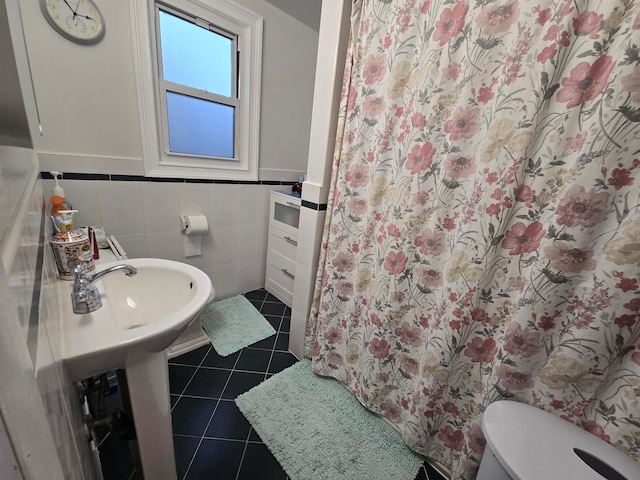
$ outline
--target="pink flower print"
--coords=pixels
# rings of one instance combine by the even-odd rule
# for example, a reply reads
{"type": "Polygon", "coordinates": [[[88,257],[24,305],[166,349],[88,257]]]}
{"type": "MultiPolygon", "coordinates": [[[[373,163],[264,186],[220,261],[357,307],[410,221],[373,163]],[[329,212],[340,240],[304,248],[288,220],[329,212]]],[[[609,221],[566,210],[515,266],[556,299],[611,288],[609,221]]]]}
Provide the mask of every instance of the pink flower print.
{"type": "Polygon", "coordinates": [[[449,134],[451,140],[457,140],[462,138],[469,139],[473,137],[479,128],[479,109],[470,107],[466,108],[462,107],[457,107],[452,116],[445,124],[444,129],[445,133],[449,134]]]}
{"type": "Polygon", "coordinates": [[[512,0],[503,5],[496,5],[496,3],[492,3],[484,6],[479,14],[476,18],[476,24],[483,29],[486,34],[493,35],[508,31],[511,26],[516,20],[519,14],[518,0],[512,0]]]}
{"type": "Polygon", "coordinates": [[[412,199],[412,203],[415,205],[426,205],[429,199],[429,194],[428,192],[420,191],[413,195],[412,199]]]}
{"type": "Polygon", "coordinates": [[[411,118],[411,122],[412,126],[416,128],[420,128],[420,129],[424,127],[426,123],[426,119],[424,115],[420,112],[416,112],[411,118]]]}
{"type": "Polygon", "coordinates": [[[545,332],[555,328],[555,322],[553,317],[544,315],[542,315],[537,325],[540,328],[545,331],[545,332]]]}
{"type": "Polygon", "coordinates": [[[557,97],[560,102],[567,102],[567,108],[572,108],[582,104],[595,98],[603,92],[608,82],[609,77],[615,65],[611,57],[606,55],[600,57],[591,65],[587,62],[581,62],[570,72],[569,77],[565,77],[561,82],[562,86],[558,92],[557,97]]]}
{"type": "MultiPolygon", "coordinates": [[[[542,25],[546,24],[548,20],[550,20],[552,16],[551,9],[547,8],[543,10],[539,10],[539,8],[537,10],[538,16],[536,19],[536,23],[540,25],[542,25]]],[[[535,8],[534,6],[534,11],[536,11],[535,8]]]]}
{"type": "Polygon", "coordinates": [[[554,43],[546,47],[541,50],[537,57],[537,61],[540,63],[544,63],[555,58],[557,51],[557,45],[558,44],[554,43]]]}
{"type": "Polygon", "coordinates": [[[471,156],[462,156],[458,154],[449,154],[444,163],[444,170],[447,175],[452,178],[468,178],[476,172],[476,164],[475,159],[471,156]]]}
{"type": "Polygon", "coordinates": [[[625,292],[634,291],[638,289],[638,280],[635,278],[630,278],[626,277],[620,272],[615,272],[615,276],[620,279],[619,280],[615,287],[625,292]]]}
{"type": "Polygon", "coordinates": [[[637,103],[640,103],[640,66],[636,66],[632,73],[621,78],[622,85],[622,89],[630,94],[631,100],[637,103]]]}
{"type": "Polygon", "coordinates": [[[335,283],[335,290],[338,295],[339,296],[344,298],[352,296],[354,292],[354,288],[353,283],[349,282],[345,280],[341,280],[335,283]]]}
{"type": "Polygon", "coordinates": [[[568,242],[562,241],[555,241],[552,245],[544,247],[544,252],[547,258],[550,262],[551,267],[562,272],[571,273],[579,273],[585,271],[593,271],[597,263],[592,259],[594,250],[588,249],[581,249],[568,242]]]}
{"type": "Polygon", "coordinates": [[[446,447],[456,451],[462,451],[464,444],[464,433],[460,430],[455,430],[449,425],[445,425],[438,434],[438,439],[441,440],[446,447]]]}
{"type": "Polygon", "coordinates": [[[390,275],[394,275],[403,273],[406,267],[408,261],[408,257],[402,252],[392,251],[388,253],[384,262],[384,267],[390,275]]]}
{"type": "Polygon", "coordinates": [[[360,197],[352,197],[347,201],[347,205],[350,211],[354,214],[360,216],[364,215],[367,211],[368,205],[366,200],[360,197]]]}
{"type": "Polygon", "coordinates": [[[554,42],[557,38],[557,35],[562,31],[563,27],[562,25],[555,25],[555,24],[550,26],[547,32],[543,38],[544,41],[554,40],[554,42]]]}
{"type": "Polygon", "coordinates": [[[604,220],[607,216],[609,207],[609,194],[605,192],[596,193],[594,187],[587,192],[582,185],[572,185],[566,192],[560,201],[556,210],[558,224],[570,227],[574,227],[579,225],[583,227],[592,227],[604,220]]]}
{"type": "Polygon", "coordinates": [[[405,298],[405,296],[404,292],[396,290],[392,293],[390,297],[392,302],[399,304],[403,303],[405,298]]]}
{"type": "Polygon", "coordinates": [[[482,362],[487,363],[492,362],[498,350],[495,340],[488,338],[484,339],[480,337],[476,337],[466,344],[466,348],[464,351],[464,355],[470,358],[471,362],[478,363],[482,362]]]}
{"type": "Polygon", "coordinates": [[[401,368],[406,372],[413,375],[419,375],[420,366],[418,361],[407,353],[403,352],[399,354],[398,359],[401,368]]]}
{"type": "Polygon", "coordinates": [[[630,170],[621,168],[615,168],[611,173],[611,177],[609,178],[607,183],[612,186],[617,190],[625,186],[633,185],[634,177],[631,177],[631,173],[630,170]]]}
{"type": "Polygon", "coordinates": [[[471,317],[473,321],[481,323],[482,325],[486,325],[487,322],[489,317],[488,316],[487,312],[483,309],[479,307],[475,307],[470,313],[471,317]]]}
{"type": "Polygon", "coordinates": [[[445,80],[456,81],[461,73],[461,65],[458,63],[451,63],[446,65],[443,69],[442,73],[445,80]]]}
{"type": "Polygon", "coordinates": [[[527,208],[531,208],[533,199],[535,195],[535,191],[526,185],[520,185],[514,189],[514,193],[516,201],[523,202],[527,208]]]}
{"type": "Polygon", "coordinates": [[[442,12],[438,21],[436,21],[435,30],[433,35],[433,39],[439,42],[440,47],[446,44],[460,32],[464,25],[464,20],[469,7],[460,0],[453,9],[445,8],[442,12]]]}
{"type": "Polygon", "coordinates": [[[638,352],[634,352],[631,356],[631,360],[635,363],[640,366],[640,351],[638,352]]]}
{"type": "Polygon", "coordinates": [[[602,427],[594,421],[590,420],[582,420],[582,427],[589,432],[598,437],[606,442],[610,441],[609,435],[607,435],[602,427]]]}
{"type": "Polygon", "coordinates": [[[510,390],[520,391],[525,389],[529,389],[533,387],[533,381],[531,375],[532,374],[519,372],[507,364],[501,364],[495,368],[495,375],[501,380],[500,384],[510,390]]]}
{"type": "Polygon", "coordinates": [[[368,85],[378,82],[383,78],[386,71],[386,54],[381,54],[379,55],[370,55],[366,58],[365,63],[363,74],[364,79],[364,83],[368,85]]]}
{"type": "Polygon", "coordinates": [[[355,263],[353,257],[353,255],[340,251],[335,257],[332,261],[332,266],[336,268],[337,271],[342,273],[347,272],[352,272],[355,268],[355,263]]]}
{"type": "Polygon", "coordinates": [[[429,288],[436,288],[442,286],[443,280],[442,273],[426,265],[421,264],[417,266],[415,271],[418,282],[419,283],[429,288]]]}
{"type": "Polygon", "coordinates": [[[566,143],[566,148],[573,152],[576,152],[581,150],[586,140],[587,136],[586,132],[578,132],[575,136],[567,138],[566,143]]]}
{"type": "Polygon", "coordinates": [[[494,96],[493,91],[491,87],[480,87],[478,91],[477,100],[477,101],[482,103],[486,105],[494,96]]]}
{"type": "Polygon", "coordinates": [[[467,439],[469,448],[476,454],[480,455],[484,452],[486,444],[486,440],[483,434],[482,429],[478,424],[473,424],[470,428],[467,434],[467,439]]]}
{"type": "Polygon", "coordinates": [[[453,219],[449,217],[446,217],[442,222],[442,228],[443,228],[448,231],[451,231],[456,228],[456,227],[455,223],[453,219]]]}
{"type": "Polygon", "coordinates": [[[490,198],[497,200],[501,200],[506,193],[506,191],[499,187],[495,189],[490,196],[490,198]]]}
{"type": "Polygon", "coordinates": [[[638,13],[635,18],[632,27],[634,29],[640,29],[640,13],[638,13]]]}
{"type": "Polygon", "coordinates": [[[615,318],[614,322],[620,329],[627,328],[631,331],[637,320],[637,315],[623,314],[615,318]]]}
{"type": "Polygon", "coordinates": [[[347,104],[347,111],[352,111],[356,104],[357,96],[358,98],[357,90],[351,85],[349,89],[349,94],[347,104]]]}
{"type": "Polygon", "coordinates": [[[380,404],[380,410],[383,416],[392,422],[398,424],[402,422],[403,418],[403,411],[401,407],[391,400],[387,399],[380,404]]]}
{"type": "Polygon", "coordinates": [[[523,222],[518,222],[509,230],[505,234],[502,244],[503,247],[509,250],[509,255],[518,255],[535,251],[539,246],[541,241],[546,233],[541,223],[536,221],[527,226],[523,222]]]}
{"type": "Polygon", "coordinates": [[[519,275],[515,276],[509,277],[508,282],[511,287],[518,290],[518,291],[522,292],[527,282],[526,277],[525,277],[521,275],[519,275]]]}
{"type": "Polygon", "coordinates": [[[425,255],[432,255],[437,256],[443,253],[445,248],[444,241],[444,233],[440,232],[434,232],[428,227],[423,229],[419,236],[415,238],[414,243],[419,249],[420,252],[425,255]]]}
{"type": "Polygon", "coordinates": [[[381,339],[374,337],[371,341],[368,347],[369,352],[373,355],[374,358],[383,359],[388,357],[390,349],[390,345],[385,339],[381,339]]]}
{"type": "Polygon", "coordinates": [[[348,181],[351,188],[356,188],[368,185],[369,181],[369,169],[367,166],[358,164],[353,164],[345,174],[345,179],[348,181]]]}
{"type": "Polygon", "coordinates": [[[592,39],[598,38],[598,32],[600,29],[604,16],[603,14],[598,14],[595,12],[589,11],[581,12],[578,17],[573,19],[573,25],[575,34],[580,36],[587,35],[592,39]]]}
{"type": "Polygon", "coordinates": [[[369,116],[374,117],[378,116],[384,109],[385,105],[383,97],[377,96],[378,97],[371,96],[366,96],[362,104],[363,105],[363,109],[369,116]]]}
{"type": "Polygon", "coordinates": [[[425,0],[421,7],[420,11],[422,14],[426,14],[428,12],[430,4],[430,0],[425,0]]]}
{"type": "Polygon", "coordinates": [[[344,365],[344,361],[342,357],[338,352],[334,351],[331,351],[327,353],[326,358],[327,364],[335,368],[339,367],[344,365]]]}
{"type": "Polygon", "coordinates": [[[404,321],[393,331],[397,337],[398,341],[406,345],[411,346],[419,346],[422,342],[422,330],[416,326],[412,326],[408,321],[404,321]]]}
{"type": "Polygon", "coordinates": [[[492,216],[496,216],[496,217],[500,214],[501,210],[501,207],[499,203],[493,203],[486,208],[486,211],[487,215],[492,216]]]}
{"type": "Polygon", "coordinates": [[[625,308],[635,312],[640,312],[640,298],[633,298],[628,302],[622,305],[625,307],[625,308]]]}
{"type": "Polygon", "coordinates": [[[425,142],[422,146],[418,145],[415,145],[407,156],[406,167],[412,174],[418,173],[428,168],[432,163],[432,159],[435,152],[435,149],[430,142],[425,142]]]}
{"type": "Polygon", "coordinates": [[[333,326],[328,328],[326,332],[324,333],[323,337],[329,344],[333,344],[338,343],[342,341],[342,334],[343,330],[339,328],[333,326]]]}
{"type": "Polygon", "coordinates": [[[518,323],[511,323],[505,333],[503,349],[512,355],[516,355],[527,358],[533,355],[539,351],[541,344],[538,332],[523,329],[518,323]]]}

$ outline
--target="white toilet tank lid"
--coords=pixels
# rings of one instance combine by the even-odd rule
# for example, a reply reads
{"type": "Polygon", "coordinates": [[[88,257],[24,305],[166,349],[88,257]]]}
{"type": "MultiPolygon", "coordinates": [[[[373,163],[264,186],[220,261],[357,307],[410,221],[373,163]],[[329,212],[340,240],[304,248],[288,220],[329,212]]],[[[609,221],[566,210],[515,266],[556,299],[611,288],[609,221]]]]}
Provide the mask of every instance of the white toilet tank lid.
{"type": "Polygon", "coordinates": [[[557,416],[532,406],[512,401],[498,401],[488,406],[483,415],[483,429],[487,443],[505,470],[516,480],[534,479],[557,480],[640,480],[640,464],[611,445],[592,434],[557,416]],[[600,469],[600,474],[592,466],[600,469]],[[614,470],[606,470],[606,466],[614,470]]]}

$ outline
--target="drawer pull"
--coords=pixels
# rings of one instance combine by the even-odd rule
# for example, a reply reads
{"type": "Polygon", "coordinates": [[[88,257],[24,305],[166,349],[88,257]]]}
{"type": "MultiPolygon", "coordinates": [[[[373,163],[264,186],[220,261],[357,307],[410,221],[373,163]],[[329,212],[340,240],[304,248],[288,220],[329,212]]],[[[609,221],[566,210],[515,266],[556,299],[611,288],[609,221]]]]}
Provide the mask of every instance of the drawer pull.
{"type": "Polygon", "coordinates": [[[295,278],[294,275],[285,268],[281,268],[281,271],[286,275],[292,278],[295,278]]]}
{"type": "Polygon", "coordinates": [[[287,242],[296,246],[298,245],[298,243],[297,241],[292,239],[292,238],[288,236],[284,236],[284,238],[287,242]]]}
{"type": "Polygon", "coordinates": [[[288,205],[297,209],[300,209],[300,206],[297,204],[293,202],[286,202],[287,204],[288,205]]]}

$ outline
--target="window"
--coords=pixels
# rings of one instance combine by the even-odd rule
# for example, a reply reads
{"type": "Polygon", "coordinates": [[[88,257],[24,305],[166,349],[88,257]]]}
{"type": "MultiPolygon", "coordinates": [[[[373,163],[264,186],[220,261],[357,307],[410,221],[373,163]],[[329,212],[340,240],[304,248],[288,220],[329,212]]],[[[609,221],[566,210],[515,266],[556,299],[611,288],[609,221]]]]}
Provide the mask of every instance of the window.
{"type": "Polygon", "coordinates": [[[137,48],[135,54],[138,67],[139,100],[145,171],[147,176],[227,179],[236,180],[257,180],[258,158],[262,18],[227,0],[205,0],[194,3],[189,0],[169,0],[161,1],[130,2],[135,29],[137,48]]]}

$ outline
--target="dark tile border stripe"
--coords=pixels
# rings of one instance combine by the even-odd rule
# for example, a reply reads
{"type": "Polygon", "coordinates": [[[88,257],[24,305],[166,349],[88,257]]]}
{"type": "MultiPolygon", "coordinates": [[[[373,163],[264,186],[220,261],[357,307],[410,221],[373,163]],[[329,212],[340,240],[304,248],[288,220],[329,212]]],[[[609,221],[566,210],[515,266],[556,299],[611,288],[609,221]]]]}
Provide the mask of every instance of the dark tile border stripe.
{"type": "Polygon", "coordinates": [[[27,345],[33,365],[36,366],[37,347],[40,310],[40,300],[42,288],[44,260],[44,253],[47,242],[45,240],[45,229],[46,211],[43,207],[41,215],[39,238],[38,239],[37,254],[35,269],[34,281],[28,327],[27,332],[27,345]]]}
{"type": "MultiPolygon", "coordinates": [[[[190,178],[151,177],[137,175],[105,174],[62,172],[62,178],[65,180],[88,180],[111,181],[127,181],[169,183],[194,183],[217,184],[259,185],[290,186],[295,184],[295,181],[275,181],[271,180],[257,181],[208,179],[190,178]]],[[[49,180],[54,178],[49,171],[42,171],[40,173],[42,180],[49,180]]]]}
{"type": "Polygon", "coordinates": [[[301,205],[306,208],[318,211],[322,211],[327,210],[327,204],[318,204],[304,200],[302,200],[301,205]]]}

